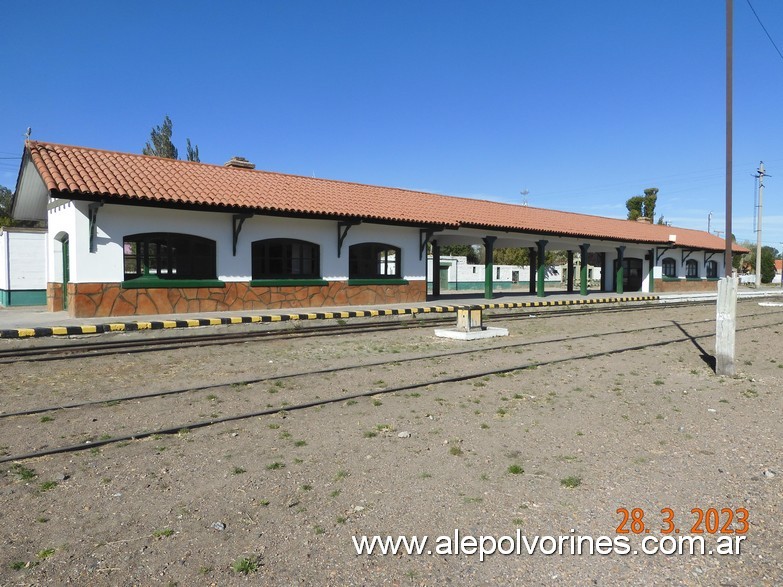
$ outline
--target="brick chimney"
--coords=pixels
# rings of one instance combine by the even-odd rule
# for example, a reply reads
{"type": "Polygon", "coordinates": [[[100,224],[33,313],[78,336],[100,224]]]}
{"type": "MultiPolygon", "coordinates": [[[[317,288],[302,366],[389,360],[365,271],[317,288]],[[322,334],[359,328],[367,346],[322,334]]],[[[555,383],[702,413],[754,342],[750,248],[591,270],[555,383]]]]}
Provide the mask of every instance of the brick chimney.
{"type": "Polygon", "coordinates": [[[255,164],[251,163],[245,157],[234,156],[231,160],[225,163],[224,166],[229,167],[244,169],[255,169],[255,164]]]}
{"type": "Polygon", "coordinates": [[[648,217],[640,216],[641,217],[637,217],[636,221],[642,223],[646,223],[650,224],[652,223],[652,219],[648,217]]]}

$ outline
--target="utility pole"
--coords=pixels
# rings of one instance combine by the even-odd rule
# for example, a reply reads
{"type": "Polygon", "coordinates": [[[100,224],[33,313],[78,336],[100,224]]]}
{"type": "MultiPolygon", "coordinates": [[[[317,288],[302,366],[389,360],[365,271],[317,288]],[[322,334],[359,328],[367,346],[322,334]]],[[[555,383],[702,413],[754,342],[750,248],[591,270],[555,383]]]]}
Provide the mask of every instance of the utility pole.
{"type": "Polygon", "coordinates": [[[755,288],[758,289],[761,285],[761,254],[762,242],[761,238],[762,232],[762,205],[764,182],[765,174],[763,160],[759,166],[756,177],[758,178],[758,194],[757,239],[756,253],[755,274],[755,288]]]}
{"type": "Polygon", "coordinates": [[[713,215],[713,213],[711,210],[708,214],[708,221],[707,232],[709,233],[711,232],[710,227],[711,229],[711,219],[713,215]]]}
{"type": "Polygon", "coordinates": [[[732,276],[732,178],[733,124],[733,0],[726,0],[726,210],[724,270],[726,277],[718,281],[718,292],[716,312],[716,330],[715,343],[716,375],[735,376],[735,362],[736,303],[737,295],[738,279],[732,276]]]}

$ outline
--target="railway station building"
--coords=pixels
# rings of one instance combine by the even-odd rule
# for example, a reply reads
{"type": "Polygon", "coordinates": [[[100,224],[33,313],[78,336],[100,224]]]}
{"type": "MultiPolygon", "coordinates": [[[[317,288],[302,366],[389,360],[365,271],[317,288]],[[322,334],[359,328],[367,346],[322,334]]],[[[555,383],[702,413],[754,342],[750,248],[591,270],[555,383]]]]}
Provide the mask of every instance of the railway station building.
{"type": "Polygon", "coordinates": [[[27,140],[12,205],[13,217],[26,220],[46,220],[44,271],[47,309],[54,311],[66,309],[73,317],[87,317],[421,302],[442,296],[440,247],[452,244],[483,245],[487,260],[482,278],[486,298],[494,296],[492,250],[498,247],[525,247],[530,254],[529,294],[546,296],[546,265],[542,262],[548,250],[567,252],[566,279],[567,291],[658,292],[715,290],[718,277],[724,275],[723,240],[704,231],[407,190],[256,170],[250,162],[238,157],[221,166],[27,140]],[[588,267],[597,268],[600,282],[588,281],[588,267]],[[432,294],[427,293],[428,272],[432,294]]]}

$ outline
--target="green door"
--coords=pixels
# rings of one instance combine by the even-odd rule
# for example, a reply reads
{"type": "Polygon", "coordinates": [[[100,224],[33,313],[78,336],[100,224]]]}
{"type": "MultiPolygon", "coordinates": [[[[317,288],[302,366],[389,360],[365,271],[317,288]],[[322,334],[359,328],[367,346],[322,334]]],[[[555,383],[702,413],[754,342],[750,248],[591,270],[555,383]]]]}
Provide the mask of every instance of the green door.
{"type": "Polygon", "coordinates": [[[449,286],[448,273],[450,265],[448,264],[442,264],[439,269],[441,290],[448,290],[449,286]]]}
{"type": "Polygon", "coordinates": [[[641,289],[643,278],[642,271],[643,267],[643,263],[642,259],[636,258],[624,258],[623,263],[624,272],[623,273],[624,291],[628,291],[633,292],[642,290],[641,289]]]}
{"type": "Polygon", "coordinates": [[[69,240],[67,236],[62,240],[62,290],[63,308],[64,310],[68,308],[68,301],[67,288],[69,280],[69,240]]]}

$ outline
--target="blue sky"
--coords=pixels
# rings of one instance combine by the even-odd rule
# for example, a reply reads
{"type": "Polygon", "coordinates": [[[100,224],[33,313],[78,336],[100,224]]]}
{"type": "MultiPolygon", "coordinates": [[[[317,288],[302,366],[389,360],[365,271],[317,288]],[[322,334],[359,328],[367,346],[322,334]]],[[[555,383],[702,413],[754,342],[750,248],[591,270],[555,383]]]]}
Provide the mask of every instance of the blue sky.
{"type": "MultiPolygon", "coordinates": [[[[174,141],[184,158],[186,137],[199,146],[202,162],[222,164],[236,154],[248,158],[261,169],[520,203],[526,188],[529,205],[625,218],[625,200],[651,186],[660,188],[657,212],[676,225],[706,230],[710,210],[713,231],[725,225],[725,6],[723,0],[639,0],[393,1],[171,1],[101,2],[44,0],[6,3],[0,8],[0,77],[0,184],[14,188],[20,153],[26,128],[32,126],[34,139],[139,153],[153,128],[168,114],[174,122],[174,141]]],[[[769,173],[764,194],[763,242],[780,249],[783,237],[783,123],[783,63],[744,0],[735,0],[734,187],[734,233],[754,242],[754,172],[762,159],[769,173]]],[[[783,1],[750,0],[778,46],[783,48],[783,1]]]]}

